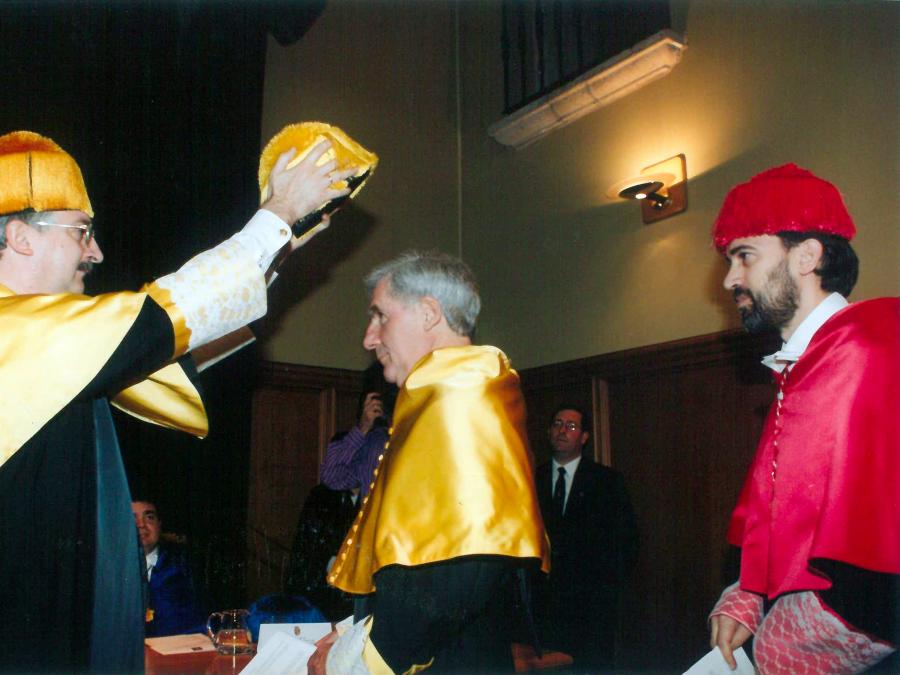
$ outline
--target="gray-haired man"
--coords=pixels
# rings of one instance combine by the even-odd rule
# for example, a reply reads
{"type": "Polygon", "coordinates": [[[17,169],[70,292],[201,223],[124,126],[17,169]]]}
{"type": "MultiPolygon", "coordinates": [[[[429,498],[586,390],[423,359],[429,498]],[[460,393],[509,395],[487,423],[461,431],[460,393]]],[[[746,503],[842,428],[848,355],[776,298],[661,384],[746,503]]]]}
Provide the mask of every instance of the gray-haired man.
{"type": "Polygon", "coordinates": [[[547,568],[546,540],[532,480],[525,426],[525,408],[517,377],[504,354],[494,347],[472,345],[471,340],[481,303],[472,273],[464,263],[445,254],[409,252],[375,269],[365,280],[370,294],[369,321],[363,343],[383,364],[385,379],[400,386],[389,444],[378,467],[372,489],[338,556],[328,582],[351,593],[375,593],[371,617],[355,625],[329,653],[330,641],[324,641],[309,663],[312,673],[399,672],[426,665],[439,672],[512,672],[510,645],[516,570],[531,565],[547,568]]]}

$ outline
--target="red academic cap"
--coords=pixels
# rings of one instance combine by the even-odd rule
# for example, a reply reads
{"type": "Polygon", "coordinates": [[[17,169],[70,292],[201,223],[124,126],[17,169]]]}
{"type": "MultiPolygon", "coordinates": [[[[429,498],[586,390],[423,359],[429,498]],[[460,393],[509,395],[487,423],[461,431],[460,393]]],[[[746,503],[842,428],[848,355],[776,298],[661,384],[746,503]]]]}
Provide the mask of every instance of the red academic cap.
{"type": "Polygon", "coordinates": [[[762,172],[747,182],[736,186],[728,193],[713,228],[713,243],[720,252],[734,239],[788,231],[829,233],[849,240],[856,234],[856,228],[837,189],[834,185],[791,163],[762,172]]]}

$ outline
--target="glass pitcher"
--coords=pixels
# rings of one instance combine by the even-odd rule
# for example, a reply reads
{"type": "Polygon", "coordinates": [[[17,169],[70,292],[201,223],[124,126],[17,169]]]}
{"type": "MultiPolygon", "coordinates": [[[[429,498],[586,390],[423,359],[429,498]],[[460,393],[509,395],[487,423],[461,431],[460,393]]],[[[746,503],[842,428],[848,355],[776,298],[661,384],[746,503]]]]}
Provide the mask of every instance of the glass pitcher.
{"type": "Polygon", "coordinates": [[[230,655],[253,653],[254,649],[250,630],[247,623],[249,612],[244,609],[234,609],[211,613],[207,623],[207,631],[218,653],[230,655]]]}

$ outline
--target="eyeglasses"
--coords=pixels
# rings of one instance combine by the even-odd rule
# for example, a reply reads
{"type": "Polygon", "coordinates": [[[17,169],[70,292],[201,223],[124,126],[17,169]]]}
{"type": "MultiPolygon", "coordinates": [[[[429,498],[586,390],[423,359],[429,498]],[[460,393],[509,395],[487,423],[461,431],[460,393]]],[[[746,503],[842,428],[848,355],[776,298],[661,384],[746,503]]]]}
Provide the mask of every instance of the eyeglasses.
{"type": "Polygon", "coordinates": [[[31,224],[42,226],[57,227],[69,229],[76,229],[81,231],[80,243],[85,246],[89,246],[94,237],[94,225],[92,221],[86,224],[82,223],[78,224],[73,224],[55,223],[44,221],[35,221],[31,224]]]}
{"type": "Polygon", "coordinates": [[[564,428],[568,431],[577,431],[580,427],[579,425],[572,421],[567,422],[561,419],[557,419],[553,421],[551,426],[555,429],[562,429],[564,428]]]}

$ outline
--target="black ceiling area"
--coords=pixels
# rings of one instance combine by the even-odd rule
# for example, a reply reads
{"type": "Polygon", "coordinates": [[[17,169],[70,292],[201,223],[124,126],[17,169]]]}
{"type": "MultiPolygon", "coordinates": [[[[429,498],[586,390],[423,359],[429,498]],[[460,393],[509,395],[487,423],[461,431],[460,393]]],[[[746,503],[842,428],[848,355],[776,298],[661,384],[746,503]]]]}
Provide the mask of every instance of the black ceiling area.
{"type": "Polygon", "coordinates": [[[256,205],[255,175],[258,156],[266,38],[269,29],[283,44],[300,38],[324,7],[324,2],[177,2],[110,0],[103,2],[4,2],[0,7],[0,92],[0,132],[26,128],[52,137],[80,163],[95,210],[98,239],[108,258],[88,287],[92,292],[136,287],[153,276],[169,271],[191,254],[228,234],[256,205]]]}
{"type": "MultiPolygon", "coordinates": [[[[324,0],[310,2],[264,1],[259,2],[110,0],[95,2],[7,0],[0,5],[0,134],[24,128],[51,137],[76,158],[81,167],[94,209],[97,238],[106,258],[87,281],[87,293],[139,289],[143,283],[174,270],[195,253],[215,245],[239,229],[258,205],[257,175],[266,48],[269,33],[284,46],[299,39],[324,9],[324,0]]],[[[249,404],[255,355],[252,349],[206,372],[200,380],[210,416],[211,436],[203,442],[116,415],[120,441],[134,491],[159,500],[168,527],[189,535],[229,572],[211,580],[214,602],[240,601],[250,416],[249,404]]]]}

